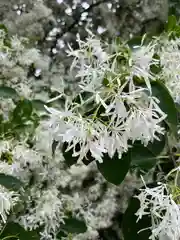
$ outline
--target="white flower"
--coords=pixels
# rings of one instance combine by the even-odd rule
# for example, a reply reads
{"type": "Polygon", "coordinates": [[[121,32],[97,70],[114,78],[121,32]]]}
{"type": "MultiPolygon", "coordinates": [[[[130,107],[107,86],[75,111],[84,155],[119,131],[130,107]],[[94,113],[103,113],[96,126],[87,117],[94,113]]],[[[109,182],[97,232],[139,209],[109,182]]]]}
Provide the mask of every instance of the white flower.
{"type": "Polygon", "coordinates": [[[19,59],[20,64],[29,66],[30,64],[35,63],[39,60],[40,56],[39,50],[38,50],[34,48],[30,49],[27,49],[27,50],[23,52],[24,53],[20,55],[18,61],[19,59]]]}
{"type": "Polygon", "coordinates": [[[67,110],[68,111],[60,111],[54,108],[49,107],[45,106],[46,110],[55,116],[63,118],[64,117],[68,117],[73,115],[72,112],[67,110]]]}
{"type": "Polygon", "coordinates": [[[150,43],[149,45],[145,46],[140,46],[136,49],[132,51],[132,55],[130,61],[130,62],[132,61],[133,62],[129,64],[132,66],[131,72],[132,76],[134,76],[143,77],[147,86],[149,90],[151,89],[150,80],[155,79],[150,70],[150,66],[158,63],[158,60],[154,59],[153,56],[155,52],[154,48],[155,46],[150,43]]]}
{"type": "Polygon", "coordinates": [[[7,217],[10,212],[10,211],[16,203],[17,203],[19,199],[18,194],[12,191],[8,191],[8,190],[1,186],[0,187],[0,215],[3,222],[6,223],[7,217]]]}
{"type": "Polygon", "coordinates": [[[92,54],[94,54],[100,62],[106,62],[108,59],[108,54],[102,49],[100,40],[94,39],[87,39],[87,43],[91,44],[89,45],[92,46],[92,54]]]}
{"type": "Polygon", "coordinates": [[[160,184],[159,186],[152,188],[145,187],[145,189],[141,189],[141,193],[137,196],[135,196],[139,199],[140,203],[140,207],[136,214],[138,217],[137,221],[143,217],[144,215],[148,215],[151,217],[152,225],[150,228],[152,233],[150,237],[150,239],[165,239],[165,238],[169,239],[176,240],[180,238],[180,209],[179,205],[176,204],[169,193],[166,185],[164,184],[160,184]]]}
{"type": "Polygon", "coordinates": [[[5,152],[9,151],[11,149],[12,145],[10,141],[7,141],[3,140],[5,141],[0,141],[0,155],[5,152]]]}
{"type": "Polygon", "coordinates": [[[11,41],[11,45],[14,50],[18,52],[22,52],[24,49],[24,47],[21,40],[16,36],[12,36],[11,41]]]}
{"type": "Polygon", "coordinates": [[[149,102],[148,106],[140,107],[142,106],[137,106],[137,108],[132,108],[132,109],[126,122],[126,128],[129,134],[129,138],[133,140],[133,142],[136,140],[141,140],[144,145],[148,145],[148,142],[152,142],[155,139],[159,140],[158,139],[157,134],[163,134],[163,130],[165,129],[158,124],[160,123],[166,118],[166,114],[163,113],[156,103],[156,102],[153,98],[149,98],[150,102],[149,102]]]}
{"type": "Polygon", "coordinates": [[[1,29],[0,32],[0,43],[3,44],[3,42],[6,36],[6,32],[5,31],[1,29]]]}
{"type": "Polygon", "coordinates": [[[172,95],[176,101],[179,101],[180,87],[180,50],[179,52],[180,43],[179,39],[175,39],[175,40],[166,41],[162,42],[162,46],[160,51],[159,52],[160,58],[160,62],[162,67],[162,71],[160,75],[161,78],[165,80],[165,83],[168,88],[172,94],[172,95]]]}
{"type": "Polygon", "coordinates": [[[94,158],[100,162],[102,162],[103,156],[104,153],[108,153],[111,158],[117,150],[120,158],[122,153],[128,150],[128,139],[133,141],[140,140],[145,145],[151,142],[155,139],[159,140],[158,134],[164,134],[164,130],[160,123],[167,117],[161,110],[158,105],[158,100],[145,94],[144,89],[138,89],[128,93],[119,92],[110,94],[107,98],[112,99],[109,104],[106,104],[104,99],[96,93],[95,97],[97,102],[105,108],[105,113],[101,114],[102,117],[108,117],[109,121],[104,123],[101,119],[89,117],[86,118],[75,112],[70,111],[71,115],[66,111],[62,112],[54,109],[48,109],[51,113],[49,123],[49,129],[56,140],[69,143],[66,152],[73,148],[73,156],[79,156],[79,160],[83,159],[89,151],[94,158]],[[129,109],[125,108],[125,103],[129,105],[129,109]],[[79,149],[75,148],[78,144],[79,149]]]}
{"type": "Polygon", "coordinates": [[[63,223],[64,215],[63,205],[62,199],[58,198],[59,193],[58,189],[56,187],[52,187],[49,189],[42,191],[39,190],[34,187],[34,190],[32,187],[31,191],[31,195],[35,197],[34,202],[35,200],[35,205],[33,208],[29,206],[28,213],[24,215],[20,216],[19,221],[24,227],[26,229],[30,229],[30,230],[34,229],[39,226],[37,225],[44,226],[45,224],[45,228],[43,232],[52,233],[50,232],[55,233],[60,225],[60,223],[63,223]],[[37,191],[35,192],[32,191],[37,191]]]}
{"type": "MultiPolygon", "coordinates": [[[[111,55],[106,52],[107,56],[103,59],[105,51],[104,51],[100,41],[94,38],[94,36],[89,36],[86,41],[82,41],[78,38],[79,49],[74,51],[70,49],[69,55],[74,56],[74,60],[72,64],[72,68],[76,68],[77,72],[76,77],[82,78],[79,84],[81,92],[86,91],[91,92],[93,101],[97,104],[97,108],[91,116],[86,117],[77,109],[82,107],[81,104],[72,103],[62,111],[50,108],[46,108],[50,113],[49,128],[55,140],[69,143],[66,151],[73,150],[73,156],[79,156],[79,160],[83,159],[89,152],[98,162],[103,162],[103,155],[107,152],[111,158],[117,150],[119,157],[128,150],[128,144],[129,140],[134,141],[139,140],[145,145],[158,138],[159,134],[164,134],[164,130],[161,126],[162,121],[166,118],[166,114],[159,108],[157,99],[151,96],[151,88],[150,81],[153,77],[150,71],[150,65],[159,62],[153,58],[156,44],[152,43],[147,46],[142,46],[132,53],[129,62],[130,68],[125,69],[120,67],[117,58],[120,55],[125,56],[121,52],[111,55]],[[133,79],[134,75],[144,78],[147,88],[137,87],[133,79]],[[107,77],[109,85],[107,87],[102,84],[103,77],[107,77]],[[98,117],[98,109],[104,107],[104,111],[98,117]],[[77,144],[79,148],[77,151],[77,144]]],[[[86,101],[81,103],[85,105],[86,101]]]]}
{"type": "Polygon", "coordinates": [[[31,96],[32,92],[32,91],[28,85],[23,83],[20,83],[19,86],[19,93],[23,95],[22,96],[26,97],[24,98],[29,98],[31,96]]]}
{"type": "Polygon", "coordinates": [[[80,87],[85,90],[88,91],[94,91],[97,87],[101,85],[103,79],[105,74],[108,70],[110,67],[108,61],[109,57],[107,53],[102,48],[100,40],[96,39],[91,33],[91,36],[86,39],[86,41],[81,41],[78,35],[77,41],[79,45],[79,49],[77,50],[70,49],[68,53],[69,55],[74,57],[73,63],[72,61],[71,69],[76,69],[77,73],[76,77],[80,77],[81,78],[80,87]]]}
{"type": "Polygon", "coordinates": [[[22,144],[17,144],[19,145],[14,146],[13,151],[12,149],[13,160],[21,164],[21,167],[23,167],[27,166],[27,164],[31,166],[31,168],[33,168],[40,164],[42,160],[40,155],[35,151],[33,149],[29,149],[28,146],[26,146],[22,144]]]}
{"type": "Polygon", "coordinates": [[[102,161],[103,163],[103,153],[106,153],[107,151],[105,147],[103,145],[105,144],[101,145],[102,144],[98,142],[98,141],[95,141],[90,143],[90,147],[89,148],[91,153],[93,157],[101,163],[102,161]]]}

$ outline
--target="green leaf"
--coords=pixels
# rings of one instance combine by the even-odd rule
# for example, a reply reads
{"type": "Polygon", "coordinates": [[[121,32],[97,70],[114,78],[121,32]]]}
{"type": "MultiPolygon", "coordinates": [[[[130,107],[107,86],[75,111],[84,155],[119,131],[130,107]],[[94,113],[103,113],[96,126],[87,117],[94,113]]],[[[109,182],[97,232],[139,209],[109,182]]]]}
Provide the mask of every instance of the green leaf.
{"type": "Polygon", "coordinates": [[[61,225],[61,229],[67,233],[77,233],[77,234],[86,232],[87,231],[87,227],[84,221],[77,219],[73,217],[69,217],[71,218],[64,219],[65,223],[64,225],[61,225]]]}
{"type": "Polygon", "coordinates": [[[136,46],[141,46],[142,38],[142,36],[137,36],[132,38],[127,42],[127,43],[130,48],[134,48],[136,46]]]}
{"type": "Polygon", "coordinates": [[[98,230],[100,238],[100,239],[107,240],[122,240],[122,237],[121,239],[117,231],[111,227],[107,228],[98,230]]]}
{"type": "Polygon", "coordinates": [[[3,232],[0,237],[2,238],[0,239],[2,239],[8,236],[13,236],[9,238],[7,239],[14,240],[39,240],[40,238],[39,234],[35,231],[25,231],[25,229],[18,224],[17,223],[9,222],[6,226],[3,232]]]}
{"type": "Polygon", "coordinates": [[[0,137],[3,139],[5,135],[8,136],[12,135],[12,131],[11,133],[12,127],[12,123],[8,121],[4,121],[6,122],[1,122],[0,127],[0,137]]]}
{"type": "Polygon", "coordinates": [[[16,107],[13,112],[13,122],[20,123],[24,122],[25,121],[30,120],[30,119],[33,109],[31,101],[30,101],[26,99],[22,100],[21,100],[17,103],[16,107]]]}
{"type": "Polygon", "coordinates": [[[169,91],[166,87],[161,81],[157,80],[157,81],[151,83],[152,91],[153,96],[157,97],[160,101],[159,106],[163,112],[167,114],[167,119],[166,117],[165,121],[169,128],[174,134],[176,137],[177,133],[178,117],[177,119],[178,114],[177,111],[176,106],[172,97],[169,91]]]}
{"type": "Polygon", "coordinates": [[[150,34],[145,34],[147,35],[140,36],[136,36],[130,39],[130,41],[129,39],[127,43],[130,48],[133,49],[139,47],[143,44],[144,45],[148,44],[151,40],[150,34]]]}
{"type": "Polygon", "coordinates": [[[142,146],[144,145],[137,146],[137,145],[133,148],[132,153],[132,166],[136,166],[144,170],[148,170],[150,169],[156,164],[157,160],[157,158],[146,148],[142,146]]]}
{"type": "Polygon", "coordinates": [[[173,39],[177,39],[175,38],[180,37],[180,28],[179,24],[175,15],[171,15],[170,17],[169,15],[168,21],[165,26],[165,29],[167,33],[168,31],[168,36],[170,40],[173,39]]]}
{"type": "Polygon", "coordinates": [[[62,238],[65,237],[63,238],[67,237],[67,234],[62,231],[61,231],[59,232],[58,233],[56,237],[58,240],[64,239],[62,238]]]}
{"type": "Polygon", "coordinates": [[[146,148],[154,154],[154,156],[158,156],[164,149],[166,142],[166,135],[160,135],[159,138],[161,140],[156,140],[156,139],[152,142],[154,143],[149,143],[146,148]]]}
{"type": "MultiPolygon", "coordinates": [[[[69,167],[70,167],[75,164],[77,163],[79,156],[74,157],[73,155],[72,157],[73,153],[73,149],[72,149],[68,151],[66,151],[67,147],[68,147],[68,143],[67,142],[63,143],[63,145],[62,150],[66,165],[69,167]]],[[[83,158],[82,161],[85,165],[89,165],[88,164],[95,160],[91,155],[90,151],[86,154],[86,158],[83,158]]],[[[54,155],[58,142],[54,141],[52,145],[52,154],[54,155]]],[[[75,148],[75,149],[77,152],[80,151],[80,147],[78,143],[75,148]]]]}
{"type": "Polygon", "coordinates": [[[151,226],[151,218],[147,216],[143,216],[143,218],[137,222],[137,217],[135,214],[138,210],[140,207],[140,203],[138,199],[133,197],[132,197],[129,204],[127,209],[123,217],[122,228],[123,232],[124,240],[148,240],[151,234],[151,232],[150,230],[146,230],[139,232],[141,230],[147,228],[151,226]]]}
{"type": "Polygon", "coordinates": [[[155,139],[153,143],[149,143],[146,147],[139,142],[135,142],[132,149],[132,153],[131,155],[132,159],[131,164],[134,166],[136,166],[144,170],[148,170],[152,168],[156,164],[157,160],[157,156],[162,152],[165,146],[166,140],[164,135],[161,136],[161,141],[156,140],[155,139]]]}
{"type": "Polygon", "coordinates": [[[97,162],[97,166],[99,170],[104,177],[107,181],[112,183],[116,185],[119,185],[124,179],[130,167],[131,159],[131,150],[127,151],[129,152],[123,154],[120,160],[118,157],[117,151],[115,154],[113,157],[114,158],[110,158],[108,154],[104,154],[103,161],[103,163],[101,163],[97,162]]]}
{"type": "Polygon", "coordinates": [[[19,97],[19,96],[15,89],[13,89],[13,88],[2,85],[0,87],[0,97],[5,98],[18,99],[19,97]]]}
{"type": "Polygon", "coordinates": [[[176,16],[172,15],[168,17],[168,21],[166,26],[166,30],[169,31],[173,31],[175,28],[177,23],[176,16]]]}
{"type": "Polygon", "coordinates": [[[47,103],[39,99],[34,99],[33,101],[32,99],[32,104],[33,108],[34,108],[39,111],[46,111],[45,107],[44,107],[46,104],[47,103]]]}
{"type": "Polygon", "coordinates": [[[8,33],[8,29],[7,28],[4,24],[0,24],[0,28],[2,31],[3,29],[6,34],[8,33]]]}
{"type": "Polygon", "coordinates": [[[180,104],[179,103],[175,103],[177,111],[178,111],[179,114],[180,112],[180,104]]]}
{"type": "Polygon", "coordinates": [[[0,185],[1,185],[10,190],[18,191],[23,185],[23,183],[18,179],[10,175],[5,175],[4,173],[0,173],[0,185]]]}
{"type": "Polygon", "coordinates": [[[107,77],[105,77],[102,82],[102,85],[106,87],[109,85],[109,81],[107,77]]]}

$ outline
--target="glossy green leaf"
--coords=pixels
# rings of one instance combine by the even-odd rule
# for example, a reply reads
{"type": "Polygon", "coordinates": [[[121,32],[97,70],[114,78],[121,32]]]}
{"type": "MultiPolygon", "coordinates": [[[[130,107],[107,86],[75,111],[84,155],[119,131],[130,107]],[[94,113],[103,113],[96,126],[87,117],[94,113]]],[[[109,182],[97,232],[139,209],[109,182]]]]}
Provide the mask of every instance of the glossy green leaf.
{"type": "Polygon", "coordinates": [[[151,83],[152,91],[153,96],[157,97],[160,101],[159,105],[162,111],[167,114],[167,118],[165,120],[166,124],[168,125],[170,129],[174,134],[175,136],[177,133],[177,127],[178,123],[177,112],[176,106],[172,97],[169,91],[166,87],[161,81],[157,80],[157,81],[151,83]]]}
{"type": "Polygon", "coordinates": [[[5,175],[4,173],[0,173],[0,185],[1,185],[10,190],[18,191],[23,185],[23,183],[18,179],[10,175],[5,175]]]}
{"type": "Polygon", "coordinates": [[[137,46],[141,46],[142,38],[142,36],[137,36],[132,38],[127,42],[127,43],[129,47],[133,48],[137,46]]]}
{"type": "Polygon", "coordinates": [[[15,89],[12,88],[7,86],[1,85],[0,88],[0,97],[5,98],[18,99],[19,97],[19,96],[15,89]]]}
{"type": "Polygon", "coordinates": [[[179,103],[175,103],[178,113],[180,113],[180,104],[179,103]]]}
{"type": "Polygon", "coordinates": [[[165,136],[161,136],[161,141],[156,140],[155,139],[153,143],[149,143],[146,147],[139,142],[135,142],[133,146],[132,151],[131,157],[132,157],[131,165],[136,166],[144,170],[148,170],[152,168],[157,162],[157,157],[163,150],[165,146],[166,141],[165,136]]]}
{"type": "Polygon", "coordinates": [[[37,233],[39,232],[33,231],[25,231],[25,229],[18,224],[17,223],[9,222],[6,226],[2,234],[1,235],[1,239],[5,238],[6,240],[6,238],[12,240],[39,240],[40,238],[39,234],[37,233]],[[6,237],[10,236],[9,237],[9,238],[6,237]]]}
{"type": "Polygon", "coordinates": [[[147,35],[140,36],[136,36],[130,39],[130,41],[129,39],[127,43],[130,48],[133,49],[139,47],[143,44],[144,45],[148,44],[151,40],[151,38],[150,34],[145,34],[147,35]]]}
{"type": "Polygon", "coordinates": [[[101,163],[97,162],[98,169],[107,181],[112,183],[116,185],[119,185],[124,179],[130,167],[131,161],[131,150],[127,151],[129,152],[123,154],[121,159],[118,158],[118,154],[116,152],[115,155],[114,154],[113,158],[110,158],[108,154],[104,154],[103,161],[103,163],[101,163]]]}
{"type": "Polygon", "coordinates": [[[61,229],[67,233],[83,233],[87,231],[87,227],[84,221],[77,219],[73,217],[69,217],[71,218],[68,218],[64,220],[65,222],[65,224],[63,225],[61,225],[61,229]]]}
{"type": "Polygon", "coordinates": [[[148,240],[151,234],[151,231],[149,230],[150,229],[139,232],[141,230],[147,228],[151,226],[151,218],[147,216],[143,216],[143,218],[137,222],[137,217],[135,214],[138,210],[140,206],[140,203],[138,199],[133,197],[132,197],[129,204],[127,209],[123,217],[122,228],[123,232],[124,240],[148,240]]]}
{"type": "Polygon", "coordinates": [[[116,230],[111,227],[107,229],[105,229],[98,231],[100,236],[100,239],[107,240],[122,240],[116,230]]]}
{"type": "Polygon", "coordinates": [[[45,107],[44,107],[46,104],[47,103],[39,99],[35,99],[31,101],[32,103],[33,108],[34,108],[39,111],[46,111],[45,107]]]}
{"type": "MultiPolygon", "coordinates": [[[[69,167],[77,163],[79,156],[74,157],[73,155],[72,157],[73,153],[73,149],[72,149],[68,151],[66,151],[67,147],[68,147],[68,143],[65,142],[63,145],[62,150],[66,165],[69,167]]],[[[83,158],[82,161],[85,165],[87,165],[93,161],[95,160],[91,155],[90,151],[89,151],[86,156],[86,158],[83,158]]],[[[53,155],[54,155],[58,142],[54,141],[52,145],[52,151],[53,155]]],[[[78,143],[75,148],[77,152],[80,151],[80,147],[78,143]]]]}
{"type": "Polygon", "coordinates": [[[30,101],[26,99],[22,100],[21,100],[17,103],[16,107],[13,112],[13,122],[19,123],[29,120],[31,116],[33,109],[31,101],[30,101]]]}
{"type": "Polygon", "coordinates": [[[60,240],[68,236],[67,235],[67,234],[62,231],[58,232],[58,233],[56,237],[58,240],[60,240]]]}
{"type": "Polygon", "coordinates": [[[154,156],[157,156],[164,150],[166,142],[166,135],[160,135],[159,138],[159,140],[156,140],[156,139],[151,143],[148,144],[146,148],[154,154],[154,156]]]}
{"type": "Polygon", "coordinates": [[[173,31],[175,28],[177,23],[176,16],[172,15],[168,17],[168,21],[166,26],[166,30],[169,31],[173,31]]]}

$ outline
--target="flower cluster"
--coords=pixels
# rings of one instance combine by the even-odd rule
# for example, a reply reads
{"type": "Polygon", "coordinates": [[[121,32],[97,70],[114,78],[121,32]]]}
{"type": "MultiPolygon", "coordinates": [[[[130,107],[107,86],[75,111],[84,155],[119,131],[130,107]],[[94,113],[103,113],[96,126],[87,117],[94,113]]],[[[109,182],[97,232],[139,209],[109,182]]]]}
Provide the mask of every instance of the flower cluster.
{"type": "MultiPolygon", "coordinates": [[[[29,47],[29,43],[28,39],[21,37],[21,38],[16,36],[8,37],[6,32],[1,29],[0,32],[0,61],[1,75],[0,73],[1,79],[0,84],[15,88],[19,94],[27,98],[31,98],[35,96],[37,91],[34,85],[35,81],[32,77],[36,76],[36,71],[40,71],[44,72],[47,71],[49,64],[49,58],[40,54],[39,50],[35,48],[29,47]],[[30,77],[28,76],[32,66],[34,66],[34,76],[30,77]]],[[[36,84],[37,89],[39,88],[36,84]]]]}
{"type": "Polygon", "coordinates": [[[180,71],[179,68],[180,54],[179,50],[180,42],[178,38],[175,38],[177,39],[166,41],[168,40],[161,40],[162,44],[161,43],[161,48],[158,53],[160,57],[160,62],[162,69],[160,76],[165,82],[166,86],[168,87],[171,92],[173,97],[174,97],[175,101],[179,102],[180,85],[179,82],[180,71]]]}
{"type": "Polygon", "coordinates": [[[143,189],[141,189],[141,193],[137,196],[135,196],[139,199],[140,203],[140,207],[136,214],[138,218],[137,221],[138,221],[145,215],[147,215],[151,217],[152,226],[150,228],[152,233],[150,237],[150,239],[156,240],[157,238],[161,240],[164,239],[179,239],[180,237],[180,231],[179,227],[180,221],[180,210],[179,205],[176,204],[168,190],[167,186],[164,184],[159,184],[159,186],[152,188],[146,187],[143,189]]]}
{"type": "Polygon", "coordinates": [[[79,49],[74,51],[71,49],[69,55],[74,56],[74,60],[71,67],[77,70],[76,78],[80,78],[79,87],[80,85],[80,97],[83,100],[79,103],[67,101],[64,110],[59,111],[53,108],[47,108],[50,114],[50,120],[46,123],[49,130],[54,135],[54,139],[64,143],[68,143],[67,151],[73,148],[73,156],[79,156],[79,160],[87,156],[89,151],[94,159],[103,162],[103,154],[107,152],[111,158],[117,150],[120,158],[123,152],[126,152],[130,146],[129,141],[133,142],[137,140],[141,141],[145,146],[154,139],[158,139],[158,135],[163,133],[163,128],[160,123],[166,118],[166,114],[162,111],[158,105],[159,101],[151,95],[151,88],[149,75],[153,78],[153,74],[147,72],[151,65],[157,63],[155,58],[153,62],[153,46],[149,46],[143,50],[144,55],[148,52],[149,56],[144,57],[146,61],[146,66],[139,60],[143,53],[137,51],[131,55],[127,46],[122,46],[123,51],[113,52],[103,49],[101,42],[93,37],[89,37],[85,43],[78,39],[79,49]],[[84,101],[82,96],[83,92],[88,92],[92,95],[84,101]],[[137,81],[144,77],[146,85],[141,86],[137,81]],[[85,109],[87,105],[91,105],[91,113],[87,114],[85,109]],[[77,143],[80,150],[76,150],[77,143]],[[120,56],[123,60],[121,64],[120,56]]]}
{"type": "MultiPolygon", "coordinates": [[[[73,216],[79,219],[84,220],[88,227],[88,231],[80,235],[74,234],[72,239],[91,239],[96,240],[98,236],[98,229],[105,228],[111,226],[113,216],[118,209],[119,202],[116,197],[122,192],[126,192],[127,196],[133,189],[125,191],[109,184],[105,180],[97,170],[97,166],[93,163],[87,167],[82,163],[75,164],[68,169],[65,163],[61,152],[57,151],[54,157],[50,156],[48,148],[44,149],[40,148],[45,142],[49,142],[47,138],[41,138],[41,145],[38,137],[37,146],[31,149],[24,143],[19,143],[15,141],[0,141],[0,156],[4,153],[9,154],[10,158],[9,162],[1,159],[0,166],[0,172],[6,174],[14,176],[23,182],[24,188],[23,198],[19,199],[17,194],[12,191],[5,190],[2,186],[0,192],[0,200],[1,204],[0,215],[5,222],[10,211],[16,203],[20,203],[23,209],[18,209],[21,213],[15,221],[21,224],[27,230],[35,230],[41,226],[41,240],[54,240],[59,230],[63,226],[64,221],[67,217],[66,213],[71,212],[73,216]],[[85,186],[84,183],[91,175],[94,179],[92,184],[85,186]],[[25,199],[26,208],[24,213],[24,208],[23,199],[25,199]],[[106,184],[106,190],[103,189],[106,184]]],[[[128,181],[136,181],[135,177],[129,175],[128,181]]],[[[128,184],[124,182],[124,187],[128,184]]]]}
{"type": "Polygon", "coordinates": [[[13,208],[18,202],[19,200],[19,196],[16,192],[10,191],[9,191],[5,188],[1,186],[0,189],[0,213],[1,219],[3,223],[4,224],[5,224],[7,220],[7,216],[8,216],[10,212],[13,208]]]}

